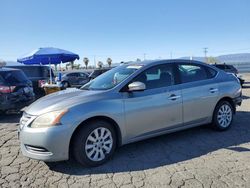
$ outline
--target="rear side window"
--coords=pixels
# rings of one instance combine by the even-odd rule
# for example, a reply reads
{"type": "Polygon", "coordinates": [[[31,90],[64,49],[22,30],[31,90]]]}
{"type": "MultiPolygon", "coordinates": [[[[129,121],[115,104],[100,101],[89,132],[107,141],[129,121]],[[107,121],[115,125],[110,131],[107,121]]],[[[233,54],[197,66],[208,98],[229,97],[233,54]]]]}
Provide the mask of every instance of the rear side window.
{"type": "Polygon", "coordinates": [[[78,75],[78,73],[71,73],[67,75],[70,77],[77,77],[78,75]]]}
{"type": "Polygon", "coordinates": [[[180,64],[178,68],[179,68],[180,76],[182,83],[186,83],[196,81],[204,80],[209,78],[210,77],[207,72],[206,68],[204,66],[188,64],[180,64]]]}
{"type": "Polygon", "coordinates": [[[5,82],[11,85],[17,84],[25,82],[29,81],[28,80],[24,73],[21,71],[18,70],[14,71],[10,71],[2,72],[0,73],[3,80],[5,80],[5,82]]]}
{"type": "Polygon", "coordinates": [[[207,67],[206,66],[206,70],[207,72],[208,78],[214,78],[216,76],[217,72],[217,71],[211,68],[207,67]]]}

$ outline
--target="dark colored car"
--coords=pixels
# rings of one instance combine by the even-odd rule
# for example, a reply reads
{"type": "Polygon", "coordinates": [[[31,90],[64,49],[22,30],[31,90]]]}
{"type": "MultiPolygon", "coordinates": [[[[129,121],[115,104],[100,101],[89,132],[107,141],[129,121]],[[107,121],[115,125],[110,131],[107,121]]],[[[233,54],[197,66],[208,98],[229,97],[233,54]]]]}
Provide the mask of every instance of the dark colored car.
{"type": "Polygon", "coordinates": [[[245,80],[241,77],[240,76],[239,74],[238,76],[238,71],[233,65],[223,64],[214,64],[212,65],[220,69],[225,71],[226,72],[234,74],[239,80],[241,84],[242,85],[243,85],[245,80]]]}
{"type": "MultiPolygon", "coordinates": [[[[18,65],[16,66],[7,66],[10,68],[14,68],[22,70],[31,81],[32,81],[34,92],[36,96],[36,98],[39,98],[45,95],[45,92],[43,88],[42,87],[43,84],[49,81],[50,77],[50,69],[48,66],[38,65],[18,65]]],[[[51,70],[52,77],[53,81],[55,77],[53,71],[54,70],[51,70]]]]}
{"type": "Polygon", "coordinates": [[[69,72],[71,73],[67,73],[63,74],[62,79],[62,85],[64,88],[71,87],[80,87],[85,84],[89,81],[89,75],[85,72],[69,72]]]}
{"type": "Polygon", "coordinates": [[[89,75],[89,79],[91,80],[102,74],[107,71],[111,69],[112,68],[103,68],[101,69],[96,69],[89,75]]]}
{"type": "Polygon", "coordinates": [[[0,112],[4,112],[10,110],[19,110],[33,102],[35,98],[33,92],[32,83],[21,70],[8,68],[0,68],[0,112]]]}

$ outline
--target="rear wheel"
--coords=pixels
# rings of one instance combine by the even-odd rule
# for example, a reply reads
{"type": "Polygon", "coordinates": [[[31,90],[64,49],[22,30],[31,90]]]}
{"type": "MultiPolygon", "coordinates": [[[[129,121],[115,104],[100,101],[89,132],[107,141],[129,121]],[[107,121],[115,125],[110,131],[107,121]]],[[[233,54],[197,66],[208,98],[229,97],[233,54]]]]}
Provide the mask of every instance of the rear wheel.
{"type": "Polygon", "coordinates": [[[104,163],[108,160],[110,159],[114,152],[116,147],[116,135],[112,125],[105,121],[92,121],[82,128],[79,131],[75,136],[73,142],[73,156],[75,157],[76,161],[85,166],[96,166],[100,165],[104,163]]]}
{"type": "Polygon", "coordinates": [[[213,120],[213,125],[217,130],[221,130],[222,131],[228,129],[231,125],[233,121],[233,117],[234,111],[232,105],[227,101],[222,101],[218,103],[214,111],[213,120]]]}

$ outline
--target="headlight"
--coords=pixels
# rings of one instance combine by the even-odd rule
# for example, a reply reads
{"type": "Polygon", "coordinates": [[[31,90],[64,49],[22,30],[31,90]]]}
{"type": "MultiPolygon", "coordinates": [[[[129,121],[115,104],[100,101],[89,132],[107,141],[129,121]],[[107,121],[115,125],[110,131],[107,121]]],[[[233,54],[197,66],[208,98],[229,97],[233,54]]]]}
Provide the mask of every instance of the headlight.
{"type": "Polygon", "coordinates": [[[37,117],[33,122],[32,122],[30,127],[33,128],[42,128],[49,127],[57,125],[60,125],[61,123],[61,119],[63,116],[68,110],[63,110],[59,111],[56,111],[47,113],[37,117]]]}

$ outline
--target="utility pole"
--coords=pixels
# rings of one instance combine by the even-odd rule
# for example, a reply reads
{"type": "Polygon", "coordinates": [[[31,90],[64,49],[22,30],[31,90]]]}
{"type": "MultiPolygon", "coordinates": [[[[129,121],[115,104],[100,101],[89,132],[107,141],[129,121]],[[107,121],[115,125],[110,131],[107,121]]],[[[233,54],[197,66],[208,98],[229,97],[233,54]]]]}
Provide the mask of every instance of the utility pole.
{"type": "Polygon", "coordinates": [[[144,60],[145,62],[146,56],[148,54],[145,53],[143,54],[144,60]]]}
{"type": "Polygon", "coordinates": [[[204,53],[205,62],[207,63],[207,58],[208,48],[206,46],[204,49],[203,47],[204,53]]]}
{"type": "Polygon", "coordinates": [[[170,55],[170,59],[172,59],[172,55],[173,55],[171,50],[170,55]]]}
{"type": "Polygon", "coordinates": [[[94,54],[94,66],[97,67],[96,60],[96,56],[94,54]]]}

